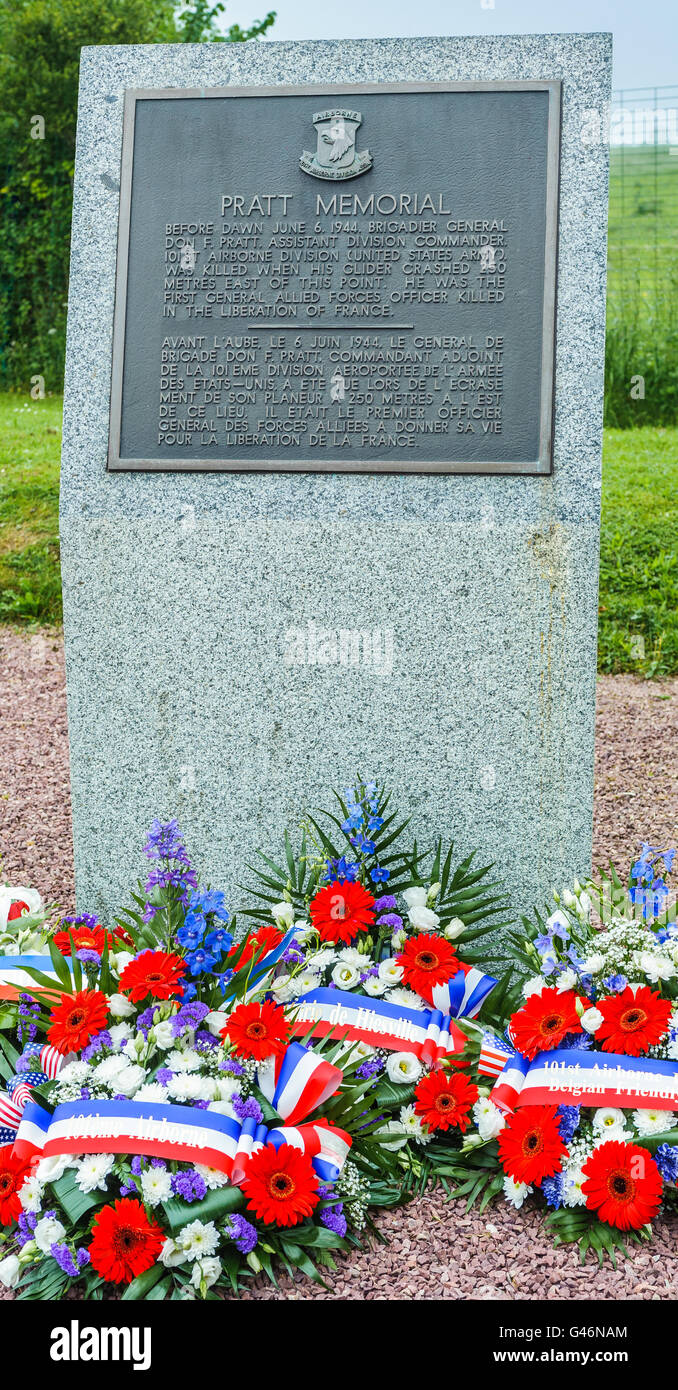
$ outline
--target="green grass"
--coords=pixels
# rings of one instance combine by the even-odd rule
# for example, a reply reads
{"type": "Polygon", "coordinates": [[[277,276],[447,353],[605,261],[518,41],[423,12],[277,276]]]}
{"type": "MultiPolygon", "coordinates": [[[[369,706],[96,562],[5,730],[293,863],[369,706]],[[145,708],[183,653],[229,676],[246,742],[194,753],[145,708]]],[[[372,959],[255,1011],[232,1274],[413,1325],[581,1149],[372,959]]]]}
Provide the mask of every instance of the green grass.
{"type": "Polygon", "coordinates": [[[675,231],[678,218],[678,153],[672,146],[619,146],[611,148],[608,239],[608,303],[611,310],[630,306],[638,297],[650,303],[676,275],[675,256],[675,231]]]}
{"type": "MultiPolygon", "coordinates": [[[[678,428],[647,428],[605,431],[604,455],[599,648],[599,669],[609,672],[633,671],[646,676],[678,674],[678,428]]],[[[24,626],[60,622],[61,606],[58,562],[58,479],[60,444],[61,398],[33,402],[14,394],[0,395],[0,620],[24,626]]]]}

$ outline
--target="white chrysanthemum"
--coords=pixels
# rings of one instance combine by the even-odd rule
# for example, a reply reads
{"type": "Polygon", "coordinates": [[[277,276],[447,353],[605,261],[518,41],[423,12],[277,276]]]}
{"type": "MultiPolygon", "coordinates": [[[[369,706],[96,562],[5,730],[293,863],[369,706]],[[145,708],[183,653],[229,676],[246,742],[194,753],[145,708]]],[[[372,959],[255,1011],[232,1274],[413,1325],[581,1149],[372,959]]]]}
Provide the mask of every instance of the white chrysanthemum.
{"type": "Polygon", "coordinates": [[[626,1143],[633,1140],[634,1136],[631,1130],[625,1127],[621,1127],[609,1131],[594,1135],[593,1142],[593,1147],[597,1149],[602,1145],[610,1141],[626,1143]]]}
{"type": "Polygon", "coordinates": [[[144,1067],[137,1064],[130,1063],[121,1070],[110,1084],[117,1094],[118,1093],[131,1098],[143,1083],[146,1075],[144,1067]]]}
{"type": "Polygon", "coordinates": [[[523,985],[523,995],[526,1000],[535,994],[540,994],[543,989],[547,987],[547,982],[545,978],[541,976],[536,976],[526,981],[523,985]]]}
{"type": "Polygon", "coordinates": [[[399,1006],[417,1010],[430,1009],[430,1004],[428,1004],[417,994],[413,991],[405,987],[398,987],[389,991],[387,995],[388,1001],[399,1006]]]}
{"type": "Polygon", "coordinates": [[[517,1209],[521,1208],[528,1195],[533,1191],[533,1187],[517,1182],[508,1175],[504,1178],[503,1187],[505,1198],[513,1207],[517,1209]]]}
{"type": "Polygon", "coordinates": [[[676,964],[665,955],[656,955],[649,952],[643,952],[639,962],[640,966],[648,981],[654,984],[671,979],[676,973],[676,964]]]}
{"type": "Polygon", "coordinates": [[[343,947],[337,953],[337,962],[358,969],[363,969],[368,959],[354,947],[343,947]]]}
{"type": "Polygon", "coordinates": [[[272,905],[270,912],[279,927],[283,928],[288,928],[292,926],[294,922],[294,909],[292,904],[286,901],[282,901],[272,905]]]}
{"type": "Polygon", "coordinates": [[[238,1118],[232,1104],[229,1100],[225,1099],[210,1101],[207,1109],[215,1113],[221,1114],[233,1119],[238,1118]]]}
{"type": "Polygon", "coordinates": [[[146,1082],[137,1091],[134,1098],[136,1102],[157,1103],[169,1103],[169,1099],[167,1089],[158,1082],[146,1082]]]}
{"type": "Polygon", "coordinates": [[[336,961],[337,955],[336,951],[330,948],[326,948],[318,951],[313,954],[308,956],[306,960],[306,967],[311,970],[319,973],[326,969],[336,961]]]}
{"type": "Polygon", "coordinates": [[[91,1071],[91,1067],[86,1061],[78,1060],[74,1060],[67,1063],[61,1068],[58,1078],[59,1084],[76,1084],[80,1086],[84,1084],[91,1071]]]}
{"type": "Polygon", "coordinates": [[[601,1107],[594,1111],[592,1122],[594,1133],[603,1134],[608,1138],[617,1138],[616,1133],[612,1132],[623,1130],[626,1118],[623,1110],[612,1107],[601,1107]]]}
{"type": "Polygon", "coordinates": [[[415,1140],[415,1142],[425,1145],[429,1143],[433,1136],[430,1132],[423,1127],[420,1117],[416,1114],[415,1107],[410,1104],[401,1108],[399,1118],[404,1133],[415,1140]]]}
{"type": "Polygon", "coordinates": [[[678,1118],[674,1112],[654,1109],[639,1109],[632,1112],[633,1123],[639,1135],[644,1136],[661,1133],[674,1129],[678,1118]]]}
{"type": "Polygon", "coordinates": [[[166,1060],[164,1064],[171,1070],[179,1072],[194,1072],[199,1070],[202,1064],[202,1059],[199,1053],[190,1048],[182,1049],[177,1048],[168,1053],[166,1060]]]}
{"type": "Polygon", "coordinates": [[[161,1263],[168,1268],[172,1268],[180,1265],[186,1262],[189,1258],[185,1250],[179,1247],[175,1241],[171,1238],[167,1238],[161,1250],[159,1258],[161,1263]]]}
{"type": "Polygon", "coordinates": [[[214,1255],[219,1243],[219,1233],[213,1221],[205,1223],[196,1220],[183,1227],[177,1238],[177,1243],[181,1249],[185,1251],[189,1259],[202,1259],[214,1255]]]}
{"type": "Polygon", "coordinates": [[[309,969],[302,969],[294,978],[294,988],[296,996],[301,996],[319,987],[321,983],[321,979],[320,975],[309,969]]]}
{"type": "Polygon", "coordinates": [[[408,913],[409,920],[415,930],[427,932],[435,931],[440,923],[440,917],[431,909],[425,906],[419,905],[412,906],[408,913]]]}
{"type": "Polygon", "coordinates": [[[24,1212],[36,1213],[41,1209],[43,1193],[43,1186],[35,1174],[31,1174],[24,1182],[18,1194],[19,1199],[24,1212]]]}
{"type": "Polygon", "coordinates": [[[412,887],[407,889],[403,892],[402,896],[409,910],[416,906],[425,906],[427,901],[428,891],[425,887],[412,887]]]}
{"type": "Polygon", "coordinates": [[[172,1192],[171,1175],[167,1169],[148,1167],[142,1172],[140,1181],[143,1200],[146,1205],[155,1206],[169,1199],[172,1192]]]}
{"type": "Polygon", "coordinates": [[[81,1192],[88,1193],[97,1189],[105,1192],[107,1188],[107,1179],[113,1169],[115,1161],[115,1156],[109,1153],[85,1155],[77,1164],[75,1176],[76,1184],[81,1192]]]}
{"type": "Polygon", "coordinates": [[[562,1185],[562,1196],[564,1205],[569,1207],[586,1206],[586,1195],[582,1189],[582,1184],[586,1181],[586,1177],[581,1167],[577,1165],[566,1165],[563,1170],[562,1185]]]}
{"type": "Polygon", "coordinates": [[[186,1102],[193,1100],[211,1100],[213,1086],[211,1078],[204,1078],[191,1072],[180,1072],[169,1081],[167,1089],[170,1096],[177,1101],[186,1102]]]}
{"type": "Polygon", "coordinates": [[[55,1217],[45,1217],[37,1222],[33,1235],[33,1239],[39,1250],[46,1255],[50,1254],[52,1244],[57,1244],[61,1242],[66,1234],[65,1226],[55,1217]]]}
{"type": "Polygon", "coordinates": [[[358,968],[344,962],[340,962],[334,968],[332,972],[332,981],[336,984],[339,989],[348,990],[352,988],[360,982],[360,973],[358,968]]]}
{"type": "Polygon", "coordinates": [[[415,1054],[404,1052],[390,1054],[386,1061],[386,1071],[390,1080],[396,1084],[411,1085],[417,1082],[422,1073],[422,1066],[415,1054]]]}
{"type": "Polygon", "coordinates": [[[128,1042],[134,1035],[132,1027],[127,1023],[123,1021],[114,1025],[108,1029],[111,1039],[113,1047],[116,1052],[121,1051],[123,1042],[128,1042]]]}
{"type": "Polygon", "coordinates": [[[481,1098],[473,1106],[473,1117],[482,1140],[490,1140],[496,1138],[505,1125],[505,1117],[496,1105],[488,1098],[481,1098]]]}
{"type": "Polygon", "coordinates": [[[95,1067],[93,1075],[93,1080],[98,1084],[110,1085],[126,1067],[128,1064],[126,1058],[121,1055],[113,1055],[105,1058],[95,1067]]]}
{"type": "Polygon", "coordinates": [[[230,1180],[224,1172],[216,1168],[201,1164],[195,1164],[196,1170],[202,1178],[209,1190],[216,1190],[228,1185],[230,1180]]]}
{"type": "Polygon", "coordinates": [[[403,968],[393,956],[380,962],[378,969],[380,978],[390,986],[395,986],[399,984],[403,977],[403,968]]]}
{"type": "MultiPolygon", "coordinates": [[[[296,985],[294,977],[287,974],[281,974],[271,981],[268,987],[276,1002],[283,1004],[291,1001],[296,996],[296,985]]],[[[223,1021],[221,1027],[225,1027],[223,1021]]]]}
{"type": "Polygon", "coordinates": [[[39,1182],[44,1184],[57,1182],[69,1166],[75,1166],[75,1161],[71,1155],[55,1155],[41,1159],[36,1167],[35,1176],[39,1182]]]}
{"type": "Polygon", "coordinates": [[[362,984],[363,991],[368,996],[377,998],[383,996],[386,992],[388,985],[386,981],[378,976],[368,975],[362,984]]]}

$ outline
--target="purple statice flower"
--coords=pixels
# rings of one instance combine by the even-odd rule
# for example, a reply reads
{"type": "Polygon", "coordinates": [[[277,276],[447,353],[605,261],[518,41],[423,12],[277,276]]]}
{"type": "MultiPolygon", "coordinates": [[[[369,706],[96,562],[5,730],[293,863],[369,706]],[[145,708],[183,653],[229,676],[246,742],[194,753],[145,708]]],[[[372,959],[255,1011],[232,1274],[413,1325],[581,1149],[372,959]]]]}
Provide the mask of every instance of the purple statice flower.
{"type": "Polygon", "coordinates": [[[80,1271],[78,1264],[68,1245],[64,1244],[53,1243],[50,1248],[51,1254],[58,1264],[61,1270],[71,1278],[76,1278],[80,1271]]]}
{"type": "Polygon", "coordinates": [[[379,973],[379,970],[377,966],[373,966],[361,973],[360,978],[362,982],[371,977],[377,977],[379,973]]]}
{"type": "Polygon", "coordinates": [[[556,1117],[561,1137],[565,1144],[569,1144],[575,1133],[579,1125],[580,1113],[580,1106],[575,1106],[559,1105],[556,1111],[556,1117]]]}
{"type": "Polygon", "coordinates": [[[196,1028],[204,1019],[210,1011],[207,1005],[198,1001],[192,1000],[183,1004],[179,1011],[172,1019],[172,1029],[175,1037],[186,1027],[196,1028]]]}
{"type": "Polygon", "coordinates": [[[109,1031],[103,1030],[94,1037],[90,1043],[86,1046],[81,1055],[81,1060],[88,1061],[95,1056],[105,1047],[112,1048],[113,1042],[109,1031]]]}
{"type": "Polygon", "coordinates": [[[136,1155],[132,1158],[131,1165],[131,1172],[136,1176],[140,1176],[142,1171],[143,1161],[142,1157],[140,1155],[136,1155]]]}
{"type": "Polygon", "coordinates": [[[189,1169],[174,1174],[171,1180],[172,1189],[175,1195],[190,1203],[196,1200],[201,1200],[205,1197],[207,1190],[205,1182],[195,1169],[189,1169]]]}
{"type": "Polygon", "coordinates": [[[194,1042],[194,1046],[197,1051],[203,1055],[208,1054],[216,1047],[220,1046],[220,1039],[213,1036],[205,1030],[201,1030],[195,1034],[194,1042]]]}
{"type": "Polygon", "coordinates": [[[91,965],[99,967],[101,962],[101,958],[98,952],[92,949],[82,948],[76,951],[76,957],[78,961],[85,965],[91,965]]]}
{"type": "Polygon", "coordinates": [[[548,1206],[558,1209],[563,1205],[563,1181],[562,1174],[559,1173],[551,1177],[546,1177],[542,1180],[541,1189],[548,1206]]]}
{"type": "Polygon", "coordinates": [[[168,1086],[169,1082],[173,1079],[174,1073],[170,1068],[159,1068],[154,1079],[160,1084],[165,1087],[168,1086]]]}
{"type": "Polygon", "coordinates": [[[82,1086],[80,1089],[80,1100],[87,1101],[91,1099],[91,1092],[88,1087],[82,1086]]]}
{"type": "Polygon", "coordinates": [[[78,1267],[81,1269],[90,1262],[90,1254],[88,1249],[84,1247],[80,1247],[75,1251],[78,1267]]]}
{"type": "Polygon", "coordinates": [[[377,918],[377,925],[387,927],[394,931],[400,930],[403,924],[403,920],[401,916],[396,913],[387,913],[377,918]]]}
{"type": "Polygon", "coordinates": [[[397,906],[397,901],[395,896],[391,894],[386,894],[377,898],[374,904],[374,909],[376,913],[396,911],[397,906]]]}
{"type": "Polygon", "coordinates": [[[280,958],[284,964],[298,964],[303,963],[305,956],[297,944],[293,941],[289,948],[284,952],[280,958]]]}
{"type": "Polygon", "coordinates": [[[231,1102],[238,1118],[243,1122],[248,1119],[253,1119],[258,1125],[263,1121],[263,1113],[256,1099],[252,1097],[244,1100],[236,1093],[231,1098],[231,1102]]]}
{"type": "Polygon", "coordinates": [[[70,926],[75,928],[84,927],[92,932],[99,924],[95,915],[87,913],[80,914],[63,917],[61,921],[61,928],[67,931],[70,926]]]}
{"type": "Polygon", "coordinates": [[[209,1105],[209,1101],[205,1099],[197,1099],[190,1102],[193,1107],[199,1109],[204,1110],[208,1109],[209,1105]]]}
{"type": "Polygon", "coordinates": [[[136,1195],[137,1191],[136,1184],[132,1183],[127,1185],[122,1185],[120,1188],[120,1198],[125,1197],[133,1194],[136,1195]]]}
{"type": "Polygon", "coordinates": [[[676,1183],[678,1179],[678,1146],[662,1143],[658,1147],[654,1155],[655,1161],[662,1177],[665,1182],[676,1183]]]}
{"type": "Polygon", "coordinates": [[[368,1079],[376,1076],[380,1074],[384,1067],[384,1061],[380,1056],[376,1055],[366,1059],[356,1070],[356,1075],[362,1079],[368,1079]]]}
{"type": "Polygon", "coordinates": [[[254,1249],[258,1242],[258,1234],[254,1226],[242,1216],[238,1214],[233,1214],[228,1217],[230,1228],[224,1227],[224,1235],[235,1243],[237,1249],[243,1254],[248,1254],[254,1249]]]}
{"type": "Polygon", "coordinates": [[[233,1057],[229,1057],[219,1064],[219,1069],[233,1076],[242,1076],[245,1070],[244,1066],[233,1057]]]}
{"type": "Polygon", "coordinates": [[[19,1019],[17,1034],[19,1042],[25,1044],[31,1044],[36,1036],[37,1028],[33,1017],[40,1012],[40,1005],[27,994],[20,994],[19,999],[19,1019]]]}
{"type": "Polygon", "coordinates": [[[17,1240],[20,1247],[21,1247],[33,1238],[33,1234],[38,1218],[38,1214],[20,1212],[17,1223],[17,1240]]]}
{"type": "Polygon", "coordinates": [[[138,1015],[136,1022],[137,1029],[146,1035],[154,1023],[156,1009],[157,1005],[154,1004],[149,1006],[138,1015]]]}
{"type": "Polygon", "coordinates": [[[343,1208],[341,1203],[337,1203],[335,1206],[324,1208],[320,1213],[320,1221],[327,1228],[342,1238],[347,1234],[347,1223],[346,1218],[343,1214],[343,1208]]]}

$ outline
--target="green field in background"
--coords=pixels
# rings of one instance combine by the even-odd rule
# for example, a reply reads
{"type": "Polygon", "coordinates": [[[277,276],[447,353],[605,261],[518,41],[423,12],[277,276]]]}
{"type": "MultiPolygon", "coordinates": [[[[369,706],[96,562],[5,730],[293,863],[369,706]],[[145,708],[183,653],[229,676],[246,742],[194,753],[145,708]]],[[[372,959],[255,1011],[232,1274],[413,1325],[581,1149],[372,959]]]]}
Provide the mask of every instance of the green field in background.
{"type": "Polygon", "coordinates": [[[610,182],[608,238],[608,302],[611,308],[634,303],[639,293],[648,304],[652,303],[655,291],[662,297],[678,278],[675,249],[678,220],[678,146],[637,146],[613,147],[610,152],[610,182]]]}
{"type": "MultiPolygon", "coordinates": [[[[605,431],[599,641],[599,669],[610,672],[631,671],[648,676],[678,674],[678,428],[649,428],[605,431]]],[[[61,434],[61,397],[32,402],[16,394],[0,395],[0,622],[28,625],[58,623],[61,617],[58,545],[58,480],[61,434]]]]}

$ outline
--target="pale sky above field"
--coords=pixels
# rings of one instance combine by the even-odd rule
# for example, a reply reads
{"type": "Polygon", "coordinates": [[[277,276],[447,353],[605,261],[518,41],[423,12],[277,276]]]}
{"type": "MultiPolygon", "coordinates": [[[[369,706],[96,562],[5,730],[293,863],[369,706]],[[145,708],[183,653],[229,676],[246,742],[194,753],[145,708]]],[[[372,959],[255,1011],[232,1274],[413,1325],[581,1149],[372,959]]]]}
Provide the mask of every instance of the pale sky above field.
{"type": "Polygon", "coordinates": [[[268,9],[276,9],[278,17],[269,37],[276,40],[327,39],[468,34],[497,34],[612,31],[615,49],[614,82],[615,88],[678,84],[678,20],[675,0],[562,0],[494,0],[494,9],[483,8],[479,0],[340,0],[238,0],[227,0],[225,23],[245,24],[263,16],[268,9]]]}

